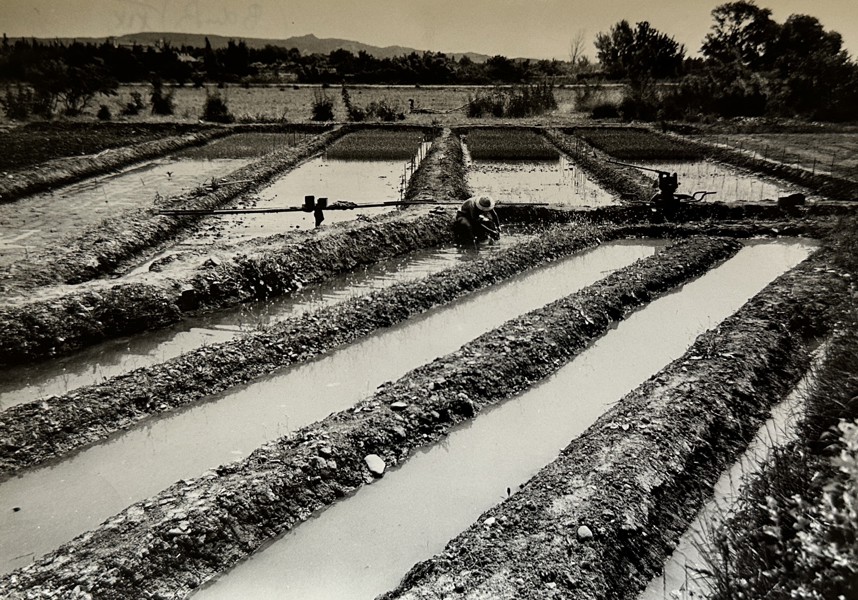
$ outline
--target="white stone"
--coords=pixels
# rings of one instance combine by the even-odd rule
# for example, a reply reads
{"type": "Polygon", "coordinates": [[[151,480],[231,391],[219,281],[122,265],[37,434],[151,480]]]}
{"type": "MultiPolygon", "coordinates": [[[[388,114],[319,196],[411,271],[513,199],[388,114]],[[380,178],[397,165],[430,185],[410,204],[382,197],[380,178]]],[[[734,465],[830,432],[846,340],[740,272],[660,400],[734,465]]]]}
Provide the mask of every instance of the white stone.
{"type": "Polygon", "coordinates": [[[385,462],[382,458],[375,454],[371,454],[366,456],[364,460],[370,472],[377,476],[382,476],[385,470],[386,466],[385,462]]]}

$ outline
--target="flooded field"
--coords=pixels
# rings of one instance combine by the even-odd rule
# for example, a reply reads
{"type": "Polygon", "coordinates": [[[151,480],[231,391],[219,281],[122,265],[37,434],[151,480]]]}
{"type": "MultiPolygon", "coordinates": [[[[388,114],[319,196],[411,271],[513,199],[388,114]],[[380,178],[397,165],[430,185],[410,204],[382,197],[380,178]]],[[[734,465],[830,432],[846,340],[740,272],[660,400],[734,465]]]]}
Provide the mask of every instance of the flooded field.
{"type": "Polygon", "coordinates": [[[504,161],[496,160],[476,159],[469,162],[468,183],[475,195],[487,194],[502,203],[541,202],[571,206],[586,206],[593,207],[617,204],[617,197],[594,182],[573,162],[562,156],[552,160],[508,160],[504,161]]]}
{"type": "MultiPolygon", "coordinates": [[[[798,192],[811,196],[809,191],[793,184],[776,181],[758,174],[710,161],[655,161],[649,162],[633,161],[639,166],[677,174],[680,185],[676,193],[689,194],[699,191],[710,191],[716,194],[706,196],[705,201],[742,202],[776,201],[778,197],[798,192]]],[[[658,190],[655,185],[656,173],[646,173],[653,178],[653,194],[658,190]]]]}
{"type": "Polygon", "coordinates": [[[474,260],[487,253],[499,251],[530,237],[523,234],[506,234],[500,244],[483,247],[479,253],[450,246],[414,253],[368,266],[317,285],[309,286],[282,298],[266,302],[254,303],[185,320],[178,325],[100,344],[71,356],[9,370],[0,374],[0,410],[47,396],[63,394],[82,386],[95,384],[138,368],[163,362],[200,347],[230,340],[245,333],[301,314],[437,272],[453,265],[474,260]]]}
{"type": "Polygon", "coordinates": [[[386,477],[306,522],[192,597],[205,600],[251,596],[258,598],[371,598],[394,586],[411,565],[441,550],[450,538],[474,521],[481,513],[514,491],[611,405],[666,363],[681,355],[700,333],[718,324],[775,277],[808,256],[811,248],[799,243],[755,245],[676,292],[656,301],[621,323],[548,380],[455,430],[444,442],[420,452],[386,477]],[[665,330],[664,322],[675,324],[665,330]]]}
{"type": "Polygon", "coordinates": [[[22,199],[12,204],[0,204],[0,265],[4,265],[51,247],[72,231],[79,231],[101,219],[140,209],[153,207],[158,202],[171,196],[190,191],[247,164],[250,159],[189,159],[165,158],[125,169],[120,172],[93,178],[46,193],[22,199]]]}
{"type": "MultiPolygon", "coordinates": [[[[257,209],[302,207],[305,196],[311,195],[315,198],[327,198],[328,207],[338,201],[359,204],[373,204],[403,200],[408,181],[431,146],[429,142],[416,145],[415,154],[410,160],[370,159],[341,159],[319,156],[308,161],[262,189],[242,206],[257,209]]],[[[265,237],[292,229],[312,229],[316,227],[315,218],[312,212],[297,211],[256,214],[218,215],[211,231],[185,241],[191,244],[206,244],[216,240],[237,243],[254,238],[265,237]]],[[[328,210],[324,212],[324,224],[343,222],[363,217],[372,217],[398,209],[395,205],[347,210],[328,210]]]]}
{"type": "Polygon", "coordinates": [[[289,368],[218,396],[210,401],[147,423],[70,458],[0,483],[0,505],[20,509],[0,511],[0,538],[13,541],[2,545],[0,559],[4,571],[21,566],[135,501],[153,494],[178,479],[197,476],[207,469],[245,456],[259,445],[344,408],[372,392],[380,384],[454,349],[509,319],[568,294],[641,257],[653,254],[661,244],[612,243],[553,264],[388,330],[305,365],[289,368]],[[397,354],[390,355],[389,348],[397,347],[397,354]]]}

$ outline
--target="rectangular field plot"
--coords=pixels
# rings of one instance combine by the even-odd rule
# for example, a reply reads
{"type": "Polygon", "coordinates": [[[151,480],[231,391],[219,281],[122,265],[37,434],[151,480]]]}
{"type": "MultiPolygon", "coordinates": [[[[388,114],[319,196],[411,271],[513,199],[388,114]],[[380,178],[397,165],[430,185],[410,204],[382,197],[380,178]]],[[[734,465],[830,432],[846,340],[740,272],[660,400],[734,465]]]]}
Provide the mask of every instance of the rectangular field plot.
{"type": "Polygon", "coordinates": [[[203,146],[190,148],[179,152],[177,156],[185,158],[213,160],[218,159],[258,158],[272,152],[288,148],[293,146],[316,134],[302,131],[270,133],[265,132],[239,133],[214,141],[203,146]]]}
{"type": "Polygon", "coordinates": [[[502,160],[539,160],[556,159],[559,155],[556,149],[547,142],[544,137],[530,130],[514,129],[471,129],[463,138],[471,157],[475,159],[502,160]]]}
{"type": "Polygon", "coordinates": [[[49,192],[22,199],[12,204],[0,204],[0,265],[8,264],[58,243],[63,237],[82,230],[98,221],[138,209],[151,207],[157,198],[164,198],[193,190],[215,177],[220,178],[247,164],[248,159],[224,159],[210,160],[165,158],[125,169],[121,172],[92,178],[49,192]]]}
{"type": "Polygon", "coordinates": [[[707,136],[708,141],[729,146],[757,157],[800,167],[814,172],[828,174],[837,177],[858,181],[858,133],[756,133],[752,134],[733,134],[707,136]]]}
{"type": "Polygon", "coordinates": [[[423,143],[429,141],[428,137],[420,130],[407,131],[399,130],[373,130],[353,133],[337,140],[326,150],[326,157],[330,159],[347,160],[410,160],[418,151],[423,143]]]}
{"type": "MultiPolygon", "coordinates": [[[[633,161],[638,166],[677,174],[680,185],[676,193],[689,194],[699,191],[710,191],[716,194],[705,197],[707,201],[735,202],[740,201],[776,201],[778,197],[800,192],[811,198],[812,193],[808,190],[787,182],[765,178],[757,174],[709,161],[685,161],[681,162],[653,161],[633,161]]],[[[654,183],[653,193],[657,191],[655,184],[655,174],[652,174],[654,183]]]]}
{"type": "Polygon", "coordinates": [[[577,135],[593,146],[619,159],[628,160],[688,160],[701,159],[702,155],[696,148],[676,139],[656,133],[646,129],[622,127],[582,127],[563,131],[568,134],[577,135]]]}
{"type": "Polygon", "coordinates": [[[560,155],[543,137],[529,130],[479,130],[470,131],[465,138],[466,151],[469,156],[468,185],[475,195],[490,195],[497,201],[510,203],[531,202],[542,202],[580,206],[600,206],[613,204],[617,201],[612,194],[589,179],[583,171],[565,157],[560,155]]]}
{"type": "Polygon", "coordinates": [[[537,202],[575,206],[603,206],[617,203],[616,197],[593,181],[579,168],[565,157],[559,157],[553,160],[534,161],[534,160],[505,161],[473,160],[468,171],[468,185],[475,195],[489,195],[497,201],[506,203],[537,202]]]}

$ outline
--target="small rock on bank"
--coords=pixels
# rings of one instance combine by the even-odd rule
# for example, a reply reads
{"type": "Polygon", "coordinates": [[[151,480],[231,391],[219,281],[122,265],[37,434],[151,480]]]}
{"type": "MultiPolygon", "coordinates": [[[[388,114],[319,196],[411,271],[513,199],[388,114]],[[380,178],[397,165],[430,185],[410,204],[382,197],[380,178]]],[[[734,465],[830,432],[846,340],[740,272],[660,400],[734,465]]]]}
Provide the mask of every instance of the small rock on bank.
{"type": "Polygon", "coordinates": [[[364,460],[368,468],[373,475],[378,476],[382,476],[385,470],[386,466],[384,460],[376,454],[370,454],[365,457],[364,460]]]}

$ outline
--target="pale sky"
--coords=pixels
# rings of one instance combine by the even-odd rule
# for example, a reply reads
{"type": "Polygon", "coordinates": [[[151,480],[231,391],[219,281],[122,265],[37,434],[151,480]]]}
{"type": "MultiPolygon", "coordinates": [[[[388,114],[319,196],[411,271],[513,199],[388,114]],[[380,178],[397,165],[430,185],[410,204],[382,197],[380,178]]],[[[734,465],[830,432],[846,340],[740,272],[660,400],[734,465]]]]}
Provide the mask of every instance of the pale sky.
{"type": "MultiPolygon", "coordinates": [[[[726,0],[0,0],[0,31],[12,37],[102,37],[147,31],[165,31],[216,34],[236,37],[283,38],[311,33],[319,37],[343,38],[379,46],[397,45],[447,52],[475,52],[516,57],[568,59],[570,41],[582,30],[586,40],[585,53],[595,58],[594,37],[623,18],[633,23],[645,20],[685,45],[690,56],[696,54],[704,37],[712,25],[711,10],[726,0]]],[[[853,58],[858,54],[858,6],[857,0],[757,0],[756,5],[771,8],[775,20],[782,23],[791,13],[810,14],[821,21],[826,30],[838,30],[853,58]]]]}

